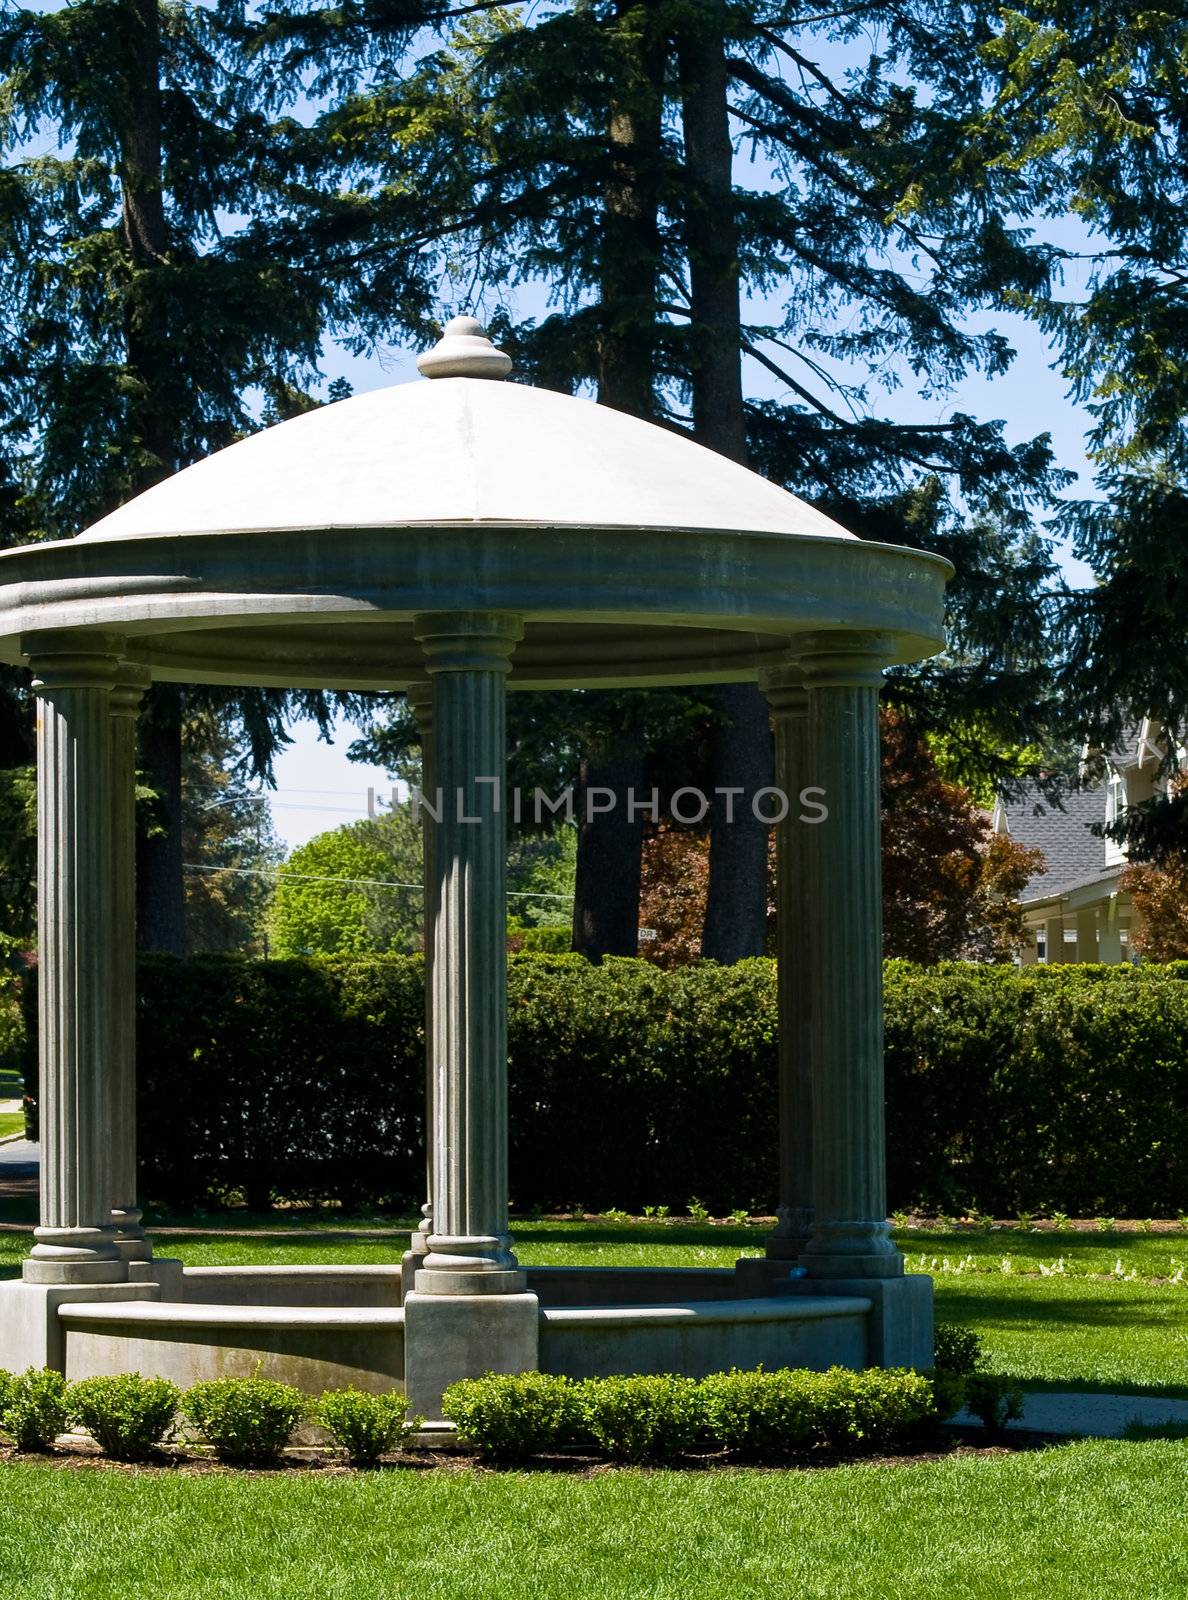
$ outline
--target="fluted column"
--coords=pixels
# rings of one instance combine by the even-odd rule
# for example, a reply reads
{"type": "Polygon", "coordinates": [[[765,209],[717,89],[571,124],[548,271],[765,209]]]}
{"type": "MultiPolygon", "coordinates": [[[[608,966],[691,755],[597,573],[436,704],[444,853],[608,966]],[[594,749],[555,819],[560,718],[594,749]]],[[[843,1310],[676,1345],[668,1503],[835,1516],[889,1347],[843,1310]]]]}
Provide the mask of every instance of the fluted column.
{"type": "MultiPolygon", "coordinates": [[[[419,1270],[429,1249],[429,1237],[433,1230],[433,1056],[432,1039],[433,985],[432,981],[436,883],[434,868],[435,821],[429,810],[421,809],[421,823],[423,834],[423,930],[425,989],[424,1027],[426,1063],[425,1082],[426,1199],[422,1207],[422,1218],[411,1240],[412,1261],[407,1264],[410,1276],[419,1270]]],[[[422,794],[433,806],[435,785],[433,743],[433,686],[430,678],[407,684],[406,696],[420,735],[422,755],[422,794]]]]}
{"type": "Polygon", "coordinates": [[[136,971],[136,823],[135,818],[137,721],[143,696],[152,678],[147,668],[127,662],[119,669],[109,700],[111,751],[111,842],[113,881],[110,936],[112,1037],[109,1077],[112,1106],[111,1178],[112,1218],[118,1249],[125,1260],[151,1260],[152,1251],[141,1222],[142,1213],[137,1203],[136,971]]]}
{"type": "Polygon", "coordinates": [[[842,1278],[901,1276],[904,1264],[892,1241],[886,1219],[882,1000],[879,689],[890,646],[879,635],[823,634],[799,640],[797,653],[809,696],[808,729],[814,784],[823,788],[827,817],[812,830],[810,882],[816,928],[808,964],[813,1065],[813,1122],[814,1218],[812,1235],[800,1259],[812,1276],[842,1278]]]}
{"type": "Polygon", "coordinates": [[[810,766],[807,734],[808,698],[797,664],[770,669],[761,680],[770,707],[775,749],[775,782],[786,798],[787,808],[776,830],[777,872],[777,932],[779,1161],[779,1189],[776,1230],[766,1241],[767,1257],[785,1261],[797,1258],[808,1242],[813,1216],[813,1101],[810,1023],[811,988],[807,977],[814,916],[807,885],[808,825],[800,821],[799,791],[818,781],[810,766]]]}
{"type": "Polygon", "coordinates": [[[22,1274],[27,1281],[47,1283],[119,1282],[127,1275],[112,1222],[110,1057],[113,1023],[110,942],[116,916],[112,842],[110,698],[122,642],[110,635],[36,635],[22,642],[37,694],[39,1026],[40,1034],[40,1221],[22,1274]]]}
{"type": "Polygon", "coordinates": [[[434,786],[442,791],[442,820],[434,826],[431,1050],[432,1178],[433,1229],[424,1266],[417,1274],[418,1293],[517,1292],[526,1285],[511,1248],[507,1211],[505,679],[522,626],[518,618],[488,612],[418,616],[415,623],[433,686],[434,786]]]}

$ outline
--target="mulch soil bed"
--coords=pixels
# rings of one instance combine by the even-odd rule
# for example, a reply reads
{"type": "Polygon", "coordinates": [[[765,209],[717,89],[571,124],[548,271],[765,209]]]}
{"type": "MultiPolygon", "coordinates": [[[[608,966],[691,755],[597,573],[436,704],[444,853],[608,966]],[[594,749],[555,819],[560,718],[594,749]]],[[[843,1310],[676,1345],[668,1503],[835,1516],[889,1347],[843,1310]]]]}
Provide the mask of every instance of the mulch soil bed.
{"type": "MultiPolygon", "coordinates": [[[[87,1440],[64,1436],[49,1453],[19,1452],[11,1447],[0,1447],[0,1467],[13,1463],[48,1465],[64,1471],[100,1471],[197,1476],[213,1474],[262,1477],[299,1473],[346,1477],[358,1470],[469,1472],[494,1473],[511,1470],[541,1474],[589,1477],[626,1469],[601,1457],[572,1452],[547,1454],[505,1467],[482,1461],[477,1455],[458,1448],[404,1451],[383,1457],[377,1469],[353,1469],[330,1449],[289,1448],[275,1464],[247,1467],[223,1463],[198,1447],[182,1444],[163,1444],[147,1462],[122,1462],[103,1456],[96,1445],[87,1440]]],[[[854,1465],[883,1468],[925,1465],[957,1457],[995,1458],[1068,1444],[1067,1437],[1020,1430],[983,1442],[970,1438],[972,1430],[952,1429],[933,1446],[896,1454],[843,1454],[819,1449],[790,1456],[784,1464],[760,1466],[720,1454],[692,1455],[675,1464],[682,1471],[712,1472],[755,1471],[761,1472],[816,1471],[854,1465]]],[[[672,1470],[672,1464],[663,1468],[636,1467],[636,1471],[672,1470]]]]}

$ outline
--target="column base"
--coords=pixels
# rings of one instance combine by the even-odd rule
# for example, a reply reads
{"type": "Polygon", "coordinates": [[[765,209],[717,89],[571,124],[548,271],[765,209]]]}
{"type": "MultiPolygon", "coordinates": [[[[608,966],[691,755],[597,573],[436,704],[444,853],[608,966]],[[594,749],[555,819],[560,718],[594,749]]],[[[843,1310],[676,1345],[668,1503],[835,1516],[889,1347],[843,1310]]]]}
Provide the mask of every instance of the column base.
{"type": "Polygon", "coordinates": [[[449,1296],[468,1296],[517,1295],[527,1290],[527,1273],[520,1268],[444,1269],[421,1266],[416,1269],[415,1288],[417,1293],[438,1297],[449,1296]]]}
{"type": "Polygon", "coordinates": [[[904,1276],[904,1259],[900,1252],[872,1254],[814,1254],[807,1251],[800,1258],[800,1264],[804,1267],[809,1278],[813,1280],[832,1280],[840,1278],[897,1279],[904,1276]]]}
{"type": "Polygon", "coordinates": [[[416,1270],[416,1288],[418,1292],[436,1295],[466,1295],[519,1294],[527,1289],[526,1274],[520,1269],[514,1253],[510,1234],[459,1235],[428,1233],[423,1235],[426,1252],[416,1270]]]}
{"type": "Polygon", "coordinates": [[[429,1251],[427,1230],[419,1229],[412,1234],[409,1249],[404,1252],[401,1259],[401,1304],[410,1292],[415,1288],[417,1274],[422,1269],[429,1251]]]}
{"type": "Polygon", "coordinates": [[[798,1279],[803,1280],[803,1273],[795,1260],[766,1257],[742,1257],[735,1262],[736,1293],[739,1299],[761,1298],[785,1292],[788,1285],[796,1280],[792,1275],[796,1270],[798,1279]]]}
{"type": "Polygon", "coordinates": [[[121,1257],[126,1262],[151,1260],[153,1249],[141,1223],[142,1214],[139,1208],[112,1208],[112,1224],[114,1231],[114,1242],[121,1257]]]}
{"type": "Polygon", "coordinates": [[[797,1261],[807,1247],[812,1235],[812,1221],[810,1212],[803,1220],[800,1226],[791,1226],[785,1231],[779,1229],[764,1240],[765,1255],[771,1260],[781,1262],[792,1262],[797,1261]]]}
{"type": "Polygon", "coordinates": [[[156,1284],[161,1300],[170,1303],[184,1301],[186,1297],[184,1285],[184,1269],[182,1261],[176,1258],[153,1256],[146,1260],[133,1260],[128,1263],[129,1282],[140,1284],[156,1284]]]}
{"type": "Polygon", "coordinates": [[[152,1246],[147,1237],[142,1233],[138,1235],[132,1234],[124,1234],[117,1236],[116,1247],[122,1260],[126,1263],[151,1261],[152,1257],[152,1246]]]}
{"type": "Polygon", "coordinates": [[[409,1411],[430,1422],[441,1421],[441,1395],[450,1384],[462,1378],[481,1376],[489,1372],[514,1373],[539,1370],[539,1300],[533,1293],[463,1295],[459,1294],[423,1294],[419,1289],[409,1294],[405,1302],[405,1389],[409,1411]]]}
{"type": "Polygon", "coordinates": [[[904,1260],[891,1238],[889,1225],[883,1220],[849,1220],[842,1222],[815,1224],[812,1237],[800,1255],[800,1263],[812,1279],[862,1278],[866,1279],[901,1278],[904,1271],[904,1260]]]}
{"type": "Polygon", "coordinates": [[[97,1259],[62,1259],[28,1256],[22,1264],[22,1281],[31,1285],[73,1285],[122,1283],[127,1281],[127,1264],[117,1253],[114,1257],[97,1259]]]}
{"type": "Polygon", "coordinates": [[[402,1254],[401,1261],[400,1299],[402,1304],[415,1285],[415,1279],[425,1255],[411,1248],[402,1254]]]}
{"type": "Polygon", "coordinates": [[[34,1245],[22,1264],[22,1277],[25,1282],[47,1284],[121,1282],[127,1279],[126,1264],[117,1248],[115,1230],[109,1226],[88,1226],[62,1227],[39,1225],[33,1231],[34,1245]]]}
{"type": "Polygon", "coordinates": [[[866,1297],[872,1304],[867,1323],[867,1362],[868,1366],[928,1369],[934,1362],[933,1280],[928,1275],[910,1274],[895,1278],[863,1277],[797,1280],[782,1292],[791,1294],[866,1297]]]}

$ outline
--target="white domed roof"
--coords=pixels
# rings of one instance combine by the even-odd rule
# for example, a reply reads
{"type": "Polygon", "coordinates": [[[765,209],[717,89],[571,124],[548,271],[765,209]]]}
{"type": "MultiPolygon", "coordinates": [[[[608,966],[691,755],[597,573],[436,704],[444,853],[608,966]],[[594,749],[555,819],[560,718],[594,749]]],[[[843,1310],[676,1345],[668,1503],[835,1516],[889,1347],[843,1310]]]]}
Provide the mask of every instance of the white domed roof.
{"type": "Polygon", "coordinates": [[[531,526],[714,529],[814,537],[854,537],[806,503],[739,465],[671,431],[583,399],[499,381],[508,365],[468,319],[458,319],[436,350],[422,357],[422,368],[434,381],[414,381],[336,402],[262,431],[199,462],[136,497],[87,531],[83,539],[104,540],[160,535],[493,523],[531,526]]]}

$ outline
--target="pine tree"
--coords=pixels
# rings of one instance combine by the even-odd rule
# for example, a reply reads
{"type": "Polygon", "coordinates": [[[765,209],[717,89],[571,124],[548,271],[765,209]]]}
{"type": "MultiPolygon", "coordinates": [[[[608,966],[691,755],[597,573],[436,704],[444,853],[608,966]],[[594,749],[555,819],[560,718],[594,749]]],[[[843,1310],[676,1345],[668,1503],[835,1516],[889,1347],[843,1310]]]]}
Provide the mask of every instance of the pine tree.
{"type": "MultiPolygon", "coordinates": [[[[504,342],[535,380],[568,390],[602,383],[602,354],[630,328],[632,350],[652,355],[651,381],[632,380],[656,420],[686,430],[819,504],[862,536],[924,545],[952,557],[959,571],[950,593],[950,652],[938,662],[894,675],[889,694],[923,732],[958,729],[954,755],[969,779],[1011,776],[1010,752],[1046,736],[1055,721],[1048,608],[1036,598],[1054,579],[1050,545],[1034,519],[1063,483],[1045,437],[1010,445],[1000,424],[959,416],[930,425],[891,420],[879,395],[907,377],[933,395],[968,372],[1001,373],[1012,354],[1001,335],[968,331],[968,312],[1047,292],[1051,254],[1012,222],[1020,180],[987,162],[968,134],[988,79],[976,51],[995,35],[989,6],[883,5],[827,14],[696,0],[628,7],[603,1],[472,29],[458,49],[468,65],[466,113],[483,132],[463,146],[464,180],[449,183],[454,248],[467,273],[497,288],[544,279],[559,307],[543,321],[507,328],[504,342]],[[664,91],[657,139],[653,120],[631,207],[617,206],[626,146],[613,134],[625,39],[648,45],[646,83],[664,91]],[[626,212],[646,224],[649,258],[611,300],[601,252],[626,212]],[[779,401],[742,387],[742,358],[781,385],[779,401]],[[745,126],[749,171],[728,150],[731,121],[745,126]]],[[[706,949],[726,960],[758,947],[763,855],[755,840],[754,872],[720,871],[718,885],[748,884],[745,905],[712,891],[706,949]]],[[[729,696],[718,761],[758,778],[770,758],[759,696],[729,696]]],[[[457,56],[446,74],[437,66],[417,84],[417,103],[457,108],[457,56]]],[[[458,138],[447,117],[442,162],[456,161],[458,138]]]]}
{"type": "MultiPolygon", "coordinates": [[[[1088,446],[1096,468],[1095,493],[1066,504],[1057,525],[1097,576],[1096,586],[1065,598],[1061,616],[1063,662],[1060,683],[1071,729],[1095,747],[1113,749],[1124,725],[1152,715],[1182,738],[1188,726],[1188,140],[1187,15],[1182,8],[1150,8],[1129,0],[1107,8],[1056,0],[1011,7],[1001,33],[983,48],[996,77],[994,100],[976,126],[983,147],[1020,185],[1020,210],[1040,227],[1059,226],[1062,244],[1053,252],[1072,280],[1063,291],[1022,301],[1052,340],[1071,393],[1092,415],[1088,446]]],[[[1169,848],[1188,852],[1188,797],[1182,791],[1127,815],[1120,830],[1136,853],[1157,861],[1169,848]]]]}
{"type": "MultiPolygon", "coordinates": [[[[0,181],[0,410],[3,414],[0,511],[3,541],[72,535],[134,493],[259,425],[314,402],[321,343],[327,332],[354,328],[353,305],[370,298],[372,327],[422,325],[430,277],[412,193],[394,188],[375,207],[359,208],[326,131],[288,116],[304,85],[295,77],[278,86],[238,5],[156,4],[154,0],[79,0],[48,13],[9,7],[0,17],[0,71],[4,78],[0,181]],[[371,263],[366,249],[381,222],[386,231],[383,262],[371,263]]],[[[152,948],[184,950],[180,799],[182,729],[189,712],[219,701],[233,713],[259,773],[267,774],[289,711],[298,705],[325,720],[331,714],[325,697],[186,694],[156,686],[147,697],[140,759],[157,798],[158,826],[142,840],[139,865],[140,937],[152,948]]]]}

